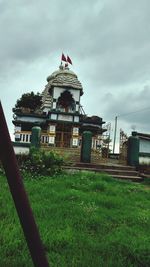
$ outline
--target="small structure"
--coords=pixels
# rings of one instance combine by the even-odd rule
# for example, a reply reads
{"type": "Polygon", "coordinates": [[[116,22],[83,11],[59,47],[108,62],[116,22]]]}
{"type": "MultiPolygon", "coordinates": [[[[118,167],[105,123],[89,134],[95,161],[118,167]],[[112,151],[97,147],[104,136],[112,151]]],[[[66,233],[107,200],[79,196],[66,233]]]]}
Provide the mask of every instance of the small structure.
{"type": "Polygon", "coordinates": [[[60,147],[64,147],[68,148],[72,147],[76,148],[80,147],[81,143],[81,139],[83,131],[90,130],[92,133],[92,148],[96,149],[100,145],[102,133],[106,130],[101,127],[105,123],[101,117],[96,116],[88,117],[83,111],[80,100],[83,93],[83,89],[82,85],[78,79],[77,75],[68,67],[68,63],[64,66],[62,61],[59,69],[54,72],[49,76],[47,78],[47,83],[44,90],[41,94],[42,98],[42,103],[41,107],[33,112],[31,109],[25,108],[14,109],[14,118],[13,123],[15,126],[15,142],[20,143],[31,143],[31,135],[32,127],[37,126],[41,126],[41,145],[45,146],[60,147]]]}
{"type": "Polygon", "coordinates": [[[139,139],[139,164],[150,164],[150,134],[140,133],[137,132],[136,134],[139,139]]]}
{"type": "Polygon", "coordinates": [[[129,165],[137,166],[140,165],[145,165],[143,164],[149,165],[150,163],[150,134],[141,133],[137,132],[133,131],[135,132],[132,132],[132,136],[129,137],[128,142],[128,161],[129,165]]]}

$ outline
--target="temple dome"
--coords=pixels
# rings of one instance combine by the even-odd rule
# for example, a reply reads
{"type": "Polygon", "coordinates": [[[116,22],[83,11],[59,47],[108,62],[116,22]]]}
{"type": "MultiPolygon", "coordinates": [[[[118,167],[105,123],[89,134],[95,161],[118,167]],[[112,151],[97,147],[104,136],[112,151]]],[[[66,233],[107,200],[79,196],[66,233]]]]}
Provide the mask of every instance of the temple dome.
{"type": "Polygon", "coordinates": [[[74,72],[67,68],[61,68],[60,66],[60,69],[55,71],[50,75],[47,77],[47,80],[48,82],[56,77],[56,76],[61,75],[67,75],[71,76],[69,75],[76,77],[77,79],[77,76],[74,72]]]}
{"type": "Polygon", "coordinates": [[[81,90],[81,96],[83,93],[83,89],[82,85],[78,79],[77,75],[67,67],[67,68],[60,66],[60,69],[54,72],[49,76],[47,77],[47,81],[49,85],[59,87],[67,87],[75,89],[77,89],[81,90]]]}

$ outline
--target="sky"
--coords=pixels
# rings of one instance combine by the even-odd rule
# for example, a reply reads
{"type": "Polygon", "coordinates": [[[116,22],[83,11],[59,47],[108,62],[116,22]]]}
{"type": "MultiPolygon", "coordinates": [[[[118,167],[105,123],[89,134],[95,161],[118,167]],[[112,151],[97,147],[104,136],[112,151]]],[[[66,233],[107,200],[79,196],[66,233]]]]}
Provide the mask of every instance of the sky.
{"type": "Polygon", "coordinates": [[[150,125],[149,121],[150,115],[150,18],[150,0],[144,0],[64,0],[12,0],[10,1],[0,0],[0,33],[1,37],[0,46],[0,97],[3,107],[11,136],[13,136],[12,109],[15,105],[16,101],[23,93],[34,92],[42,92],[46,84],[46,77],[59,68],[62,52],[69,55],[74,65],[69,68],[76,73],[83,86],[84,94],[81,99],[81,103],[83,106],[86,114],[101,116],[106,123],[111,123],[111,137],[113,141],[115,116],[118,120],[117,129],[117,144],[119,139],[119,131],[121,127],[129,136],[133,130],[145,133],[150,133],[150,125]]]}

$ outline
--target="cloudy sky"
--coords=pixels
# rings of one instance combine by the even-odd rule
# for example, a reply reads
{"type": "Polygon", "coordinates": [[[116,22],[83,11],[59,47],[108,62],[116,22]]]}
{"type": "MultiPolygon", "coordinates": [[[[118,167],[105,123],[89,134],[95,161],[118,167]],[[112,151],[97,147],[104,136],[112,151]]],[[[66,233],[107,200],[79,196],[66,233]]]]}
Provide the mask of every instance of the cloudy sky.
{"type": "Polygon", "coordinates": [[[130,134],[133,129],[146,133],[150,132],[150,53],[150,0],[144,0],[65,0],[14,0],[8,1],[4,0],[0,0],[0,33],[1,37],[0,46],[0,96],[8,124],[11,135],[13,134],[12,111],[17,99],[24,93],[32,91],[37,92],[41,92],[46,84],[46,77],[58,68],[62,51],[70,56],[73,62],[72,70],[76,73],[84,88],[84,94],[81,99],[85,112],[89,115],[96,115],[100,116],[107,122],[111,122],[112,129],[111,133],[112,139],[114,132],[114,122],[115,116],[118,116],[118,132],[121,127],[126,133],[130,134]]]}

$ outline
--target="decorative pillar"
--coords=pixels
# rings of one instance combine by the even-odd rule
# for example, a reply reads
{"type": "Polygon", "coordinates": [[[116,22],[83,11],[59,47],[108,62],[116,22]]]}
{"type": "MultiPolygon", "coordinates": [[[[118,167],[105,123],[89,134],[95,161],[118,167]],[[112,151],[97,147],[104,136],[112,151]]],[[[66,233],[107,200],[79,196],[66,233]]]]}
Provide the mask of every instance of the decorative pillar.
{"type": "Polygon", "coordinates": [[[76,101],[76,112],[79,112],[79,103],[80,102],[76,101]]]}
{"type": "Polygon", "coordinates": [[[131,166],[138,166],[139,164],[139,137],[138,139],[137,134],[136,132],[132,132],[132,136],[129,137],[128,140],[127,158],[128,164],[131,166]]]}
{"type": "Polygon", "coordinates": [[[92,133],[89,131],[84,131],[83,133],[82,140],[81,155],[81,162],[88,163],[92,162],[91,161],[91,154],[92,138],[92,133]]]}
{"type": "Polygon", "coordinates": [[[40,146],[41,131],[41,128],[37,126],[35,126],[32,128],[31,141],[31,146],[37,148],[41,147],[40,146]]]}
{"type": "Polygon", "coordinates": [[[49,134],[48,138],[48,142],[49,146],[54,146],[55,144],[55,139],[56,129],[56,125],[49,125],[48,128],[48,136],[49,134]]]}
{"type": "Polygon", "coordinates": [[[21,126],[15,126],[15,141],[18,141],[19,143],[20,139],[21,126]]]}
{"type": "Polygon", "coordinates": [[[74,147],[78,147],[79,141],[79,128],[77,127],[73,127],[72,136],[72,146],[74,147]]]}

